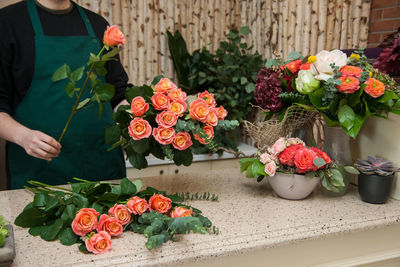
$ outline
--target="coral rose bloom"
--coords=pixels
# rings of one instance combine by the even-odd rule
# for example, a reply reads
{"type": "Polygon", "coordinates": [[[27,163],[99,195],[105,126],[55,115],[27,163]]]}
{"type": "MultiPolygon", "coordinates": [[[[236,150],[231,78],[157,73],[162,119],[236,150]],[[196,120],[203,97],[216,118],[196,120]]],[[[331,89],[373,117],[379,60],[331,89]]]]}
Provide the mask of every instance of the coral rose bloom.
{"type": "MultiPolygon", "coordinates": [[[[316,153],[319,159],[320,158],[321,158],[328,164],[332,163],[332,161],[328,155],[324,152],[314,147],[309,148],[316,153]]],[[[325,168],[326,165],[323,166],[318,169],[322,169],[325,168]]]]}
{"type": "Polygon", "coordinates": [[[127,205],[128,210],[135,215],[140,215],[144,213],[149,207],[148,204],[145,199],[139,198],[141,197],[134,196],[134,197],[128,200],[127,205]]]}
{"type": "Polygon", "coordinates": [[[294,165],[294,158],[295,154],[299,149],[303,148],[303,145],[301,144],[296,144],[298,145],[293,145],[288,147],[280,153],[278,157],[280,162],[283,164],[293,167],[294,165]]]}
{"type": "Polygon", "coordinates": [[[80,236],[84,236],[88,233],[95,229],[97,222],[97,217],[99,216],[99,212],[92,208],[83,208],[78,211],[72,223],[72,229],[76,235],[80,236]]]}
{"type": "Polygon", "coordinates": [[[162,195],[156,194],[158,195],[154,194],[153,195],[149,200],[149,206],[150,206],[149,210],[151,211],[155,210],[159,213],[166,214],[171,208],[171,199],[168,198],[162,195]]]}
{"type": "Polygon", "coordinates": [[[172,144],[174,147],[175,148],[179,150],[185,150],[191,146],[193,144],[191,138],[190,134],[186,132],[180,132],[178,133],[177,133],[174,140],[172,144]]]}
{"type": "Polygon", "coordinates": [[[155,86],[155,91],[158,93],[166,93],[170,90],[178,89],[177,88],[177,86],[171,81],[167,78],[162,78],[155,86]]]}
{"type": "Polygon", "coordinates": [[[148,121],[145,120],[139,117],[135,117],[130,123],[130,125],[128,128],[129,135],[135,140],[139,140],[144,138],[148,138],[151,134],[152,129],[148,121]]]}
{"type": "Polygon", "coordinates": [[[117,218],[108,216],[107,214],[102,214],[96,227],[97,232],[105,231],[106,232],[111,236],[117,236],[123,233],[123,227],[121,223],[117,218]]]}
{"type": "Polygon", "coordinates": [[[373,78],[368,78],[365,83],[367,85],[364,90],[368,94],[372,97],[375,98],[377,98],[384,94],[385,90],[385,85],[381,82],[380,81],[373,78]]]}
{"type": "Polygon", "coordinates": [[[217,110],[215,108],[211,108],[209,111],[209,113],[206,118],[206,121],[205,121],[207,125],[216,126],[218,125],[218,117],[217,110]]]}
{"type": "Polygon", "coordinates": [[[124,44],[125,43],[125,39],[124,34],[117,28],[118,27],[114,25],[112,26],[107,26],[107,28],[104,34],[103,41],[105,45],[112,47],[116,46],[120,44],[124,44]]]}
{"type": "Polygon", "coordinates": [[[132,113],[136,116],[141,116],[145,114],[149,108],[149,104],[145,102],[144,98],[139,96],[133,99],[131,105],[131,109],[132,113]]]}
{"type": "Polygon", "coordinates": [[[171,214],[172,219],[173,218],[186,217],[191,217],[193,213],[192,208],[188,209],[184,207],[175,207],[175,208],[171,214]]]}
{"type": "Polygon", "coordinates": [[[198,93],[198,99],[201,99],[205,101],[209,106],[210,107],[214,107],[216,106],[216,102],[213,94],[208,92],[207,90],[201,93],[198,93]]]}
{"type": "Polygon", "coordinates": [[[305,64],[301,64],[299,67],[299,70],[309,70],[311,67],[310,63],[303,63],[305,64]]]}
{"type": "Polygon", "coordinates": [[[225,118],[228,114],[228,112],[223,108],[225,107],[221,106],[217,108],[217,113],[219,121],[220,120],[224,120],[225,118]]]}
{"type": "Polygon", "coordinates": [[[157,113],[156,119],[155,119],[158,124],[159,125],[165,128],[168,128],[173,126],[176,125],[178,117],[174,112],[170,111],[164,111],[158,114],[157,113]]]}
{"type": "Polygon", "coordinates": [[[360,67],[353,66],[347,65],[340,68],[341,76],[344,77],[351,77],[360,78],[363,71],[360,67]]]}
{"type": "Polygon", "coordinates": [[[111,237],[108,233],[104,231],[100,231],[99,233],[95,234],[85,241],[85,243],[87,250],[95,254],[99,254],[107,252],[111,249],[112,242],[111,241],[111,237]]]}
{"type": "Polygon", "coordinates": [[[339,79],[342,83],[341,85],[337,86],[338,90],[343,93],[353,93],[358,90],[360,89],[360,83],[358,79],[354,77],[339,77],[339,79]]]}
{"type": "Polygon", "coordinates": [[[161,144],[165,145],[170,144],[174,141],[175,136],[175,132],[173,128],[167,128],[160,126],[158,128],[154,128],[153,131],[153,136],[157,142],[158,141],[161,144]]]}
{"type": "Polygon", "coordinates": [[[131,218],[131,216],[128,210],[125,205],[119,204],[120,205],[116,204],[111,208],[109,209],[108,214],[116,218],[120,221],[122,225],[125,225],[129,223],[131,218]]]}
{"type": "Polygon", "coordinates": [[[293,160],[295,165],[297,168],[297,172],[300,173],[304,173],[313,170],[315,170],[315,166],[313,162],[314,159],[318,158],[317,154],[313,151],[310,149],[304,147],[296,151],[295,155],[293,160]]]}
{"type": "Polygon", "coordinates": [[[208,114],[209,112],[209,106],[205,100],[199,99],[190,103],[189,112],[190,115],[192,119],[200,121],[205,122],[208,114]]]}
{"type": "Polygon", "coordinates": [[[201,137],[197,134],[194,135],[194,138],[200,142],[202,144],[209,144],[214,137],[214,131],[212,126],[205,126],[203,129],[203,133],[207,135],[208,142],[205,138],[199,138],[201,137]]]}
{"type": "Polygon", "coordinates": [[[167,94],[169,98],[173,101],[186,101],[187,97],[186,93],[181,90],[182,89],[177,88],[175,89],[169,90],[167,94]]]}
{"type": "Polygon", "coordinates": [[[168,110],[173,112],[177,115],[181,117],[186,110],[187,108],[187,106],[186,102],[178,100],[178,101],[171,102],[168,107],[168,110]]]}
{"type": "Polygon", "coordinates": [[[169,98],[165,95],[162,93],[155,93],[151,98],[153,106],[157,110],[167,109],[169,104],[169,98]]]}
{"type": "Polygon", "coordinates": [[[302,60],[298,59],[298,60],[293,61],[289,63],[288,63],[282,67],[285,69],[285,68],[290,70],[293,74],[297,72],[298,71],[301,64],[302,64],[302,60]]]}

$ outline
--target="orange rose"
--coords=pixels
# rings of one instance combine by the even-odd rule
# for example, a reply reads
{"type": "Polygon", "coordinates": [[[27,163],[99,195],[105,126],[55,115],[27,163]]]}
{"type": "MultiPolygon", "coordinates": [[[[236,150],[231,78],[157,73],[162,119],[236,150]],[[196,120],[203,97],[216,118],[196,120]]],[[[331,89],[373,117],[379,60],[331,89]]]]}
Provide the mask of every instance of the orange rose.
{"type": "Polygon", "coordinates": [[[213,94],[208,92],[207,90],[201,93],[198,93],[198,99],[200,99],[205,100],[205,101],[210,107],[214,107],[216,106],[216,102],[213,94]]]}
{"type": "Polygon", "coordinates": [[[219,121],[220,120],[224,120],[228,113],[223,107],[224,106],[221,106],[217,108],[217,113],[219,121]]]}
{"type": "Polygon", "coordinates": [[[123,233],[123,227],[121,223],[117,218],[108,216],[107,214],[102,214],[96,227],[97,232],[105,231],[106,232],[111,236],[117,236],[123,233]]]}
{"type": "Polygon", "coordinates": [[[342,78],[343,77],[351,77],[360,78],[363,71],[360,67],[353,66],[347,65],[345,66],[343,66],[340,70],[342,78]]]}
{"type": "Polygon", "coordinates": [[[175,207],[175,208],[171,214],[172,219],[173,218],[186,217],[191,217],[193,213],[192,208],[188,209],[183,207],[175,207]]]}
{"type": "Polygon", "coordinates": [[[303,63],[305,64],[301,64],[299,67],[299,70],[309,70],[311,67],[310,63],[303,63]]]}
{"type": "Polygon", "coordinates": [[[149,122],[139,117],[136,117],[130,122],[130,126],[128,127],[129,135],[135,140],[139,140],[144,138],[148,138],[151,134],[152,127],[150,126],[149,122]]]}
{"type": "Polygon", "coordinates": [[[191,138],[190,134],[186,132],[180,132],[178,133],[177,133],[174,140],[172,144],[174,147],[175,148],[179,150],[185,150],[191,146],[193,144],[191,138]]]}
{"type": "Polygon", "coordinates": [[[186,110],[187,108],[187,106],[186,102],[177,100],[179,101],[177,101],[171,102],[168,107],[168,110],[173,112],[177,115],[181,117],[186,110]]]}
{"type": "Polygon", "coordinates": [[[114,25],[112,26],[107,26],[107,28],[104,34],[103,40],[104,44],[110,47],[112,47],[116,46],[120,44],[124,44],[125,42],[124,34],[117,28],[118,27],[114,25]]]}
{"type": "Polygon", "coordinates": [[[294,74],[298,71],[301,64],[302,64],[302,60],[299,59],[291,62],[290,62],[283,66],[284,70],[285,68],[289,70],[290,70],[290,72],[294,74]]]}
{"type": "Polygon", "coordinates": [[[162,93],[155,93],[151,98],[153,105],[156,110],[160,110],[168,108],[169,102],[169,98],[165,95],[162,93]]]}
{"type": "Polygon", "coordinates": [[[170,90],[177,89],[177,86],[167,78],[162,78],[155,86],[155,91],[158,93],[166,93],[170,90]]]}
{"type": "Polygon", "coordinates": [[[190,103],[189,112],[191,118],[200,121],[206,121],[207,116],[209,112],[209,106],[206,101],[202,100],[201,98],[190,103]]]}
{"type": "Polygon", "coordinates": [[[134,196],[134,197],[128,200],[127,205],[128,210],[135,215],[140,215],[144,213],[148,208],[148,204],[147,204],[146,200],[136,196],[134,196]]]}
{"type": "Polygon", "coordinates": [[[166,214],[171,208],[171,199],[168,198],[162,195],[156,194],[158,195],[154,194],[153,195],[149,200],[149,206],[150,206],[149,210],[151,211],[155,210],[159,213],[166,214]]]}
{"type": "Polygon", "coordinates": [[[211,141],[214,137],[214,131],[212,126],[205,126],[203,129],[203,133],[207,135],[208,142],[205,138],[200,138],[198,134],[195,134],[194,137],[197,140],[202,144],[207,144],[211,142],[211,141]]]}
{"type": "Polygon", "coordinates": [[[158,141],[161,144],[165,145],[167,144],[171,144],[173,141],[175,137],[175,132],[173,128],[165,128],[161,126],[157,127],[159,128],[154,128],[153,131],[153,136],[157,142],[158,141]]]}
{"type": "Polygon", "coordinates": [[[77,213],[72,223],[72,229],[76,235],[83,236],[90,232],[96,228],[97,220],[98,215],[99,217],[99,212],[92,208],[81,208],[77,213]]]}
{"type": "Polygon", "coordinates": [[[131,105],[131,109],[132,113],[136,116],[141,116],[146,113],[149,108],[149,104],[145,102],[144,98],[139,96],[133,99],[131,105]]]}
{"type": "Polygon", "coordinates": [[[385,85],[381,82],[380,81],[373,78],[368,78],[365,83],[367,85],[364,90],[368,94],[372,97],[375,98],[377,98],[384,94],[385,90],[385,85]]]}
{"type": "Polygon", "coordinates": [[[170,111],[162,111],[161,113],[157,114],[155,121],[161,126],[165,128],[168,128],[174,126],[177,122],[178,117],[174,112],[170,111]]]}
{"type": "Polygon", "coordinates": [[[177,88],[176,89],[172,89],[168,91],[168,97],[173,101],[186,101],[187,97],[186,93],[181,90],[182,89],[177,88]]]}
{"type": "Polygon", "coordinates": [[[111,237],[108,233],[104,231],[100,231],[99,233],[93,235],[88,239],[85,242],[85,243],[87,250],[95,254],[99,254],[107,252],[111,249],[112,242],[111,241],[111,237]]]}
{"type": "Polygon", "coordinates": [[[122,225],[125,225],[129,223],[131,219],[131,216],[128,210],[125,205],[119,204],[120,205],[116,204],[113,207],[108,210],[108,214],[116,218],[120,221],[122,225]]]}
{"type": "Polygon", "coordinates": [[[209,113],[206,118],[206,123],[207,125],[216,126],[218,123],[218,117],[217,110],[214,108],[210,108],[209,113]]]}
{"type": "Polygon", "coordinates": [[[354,77],[339,77],[339,79],[342,83],[341,85],[337,86],[338,90],[343,93],[353,93],[358,90],[360,89],[360,83],[358,79],[354,77]]]}

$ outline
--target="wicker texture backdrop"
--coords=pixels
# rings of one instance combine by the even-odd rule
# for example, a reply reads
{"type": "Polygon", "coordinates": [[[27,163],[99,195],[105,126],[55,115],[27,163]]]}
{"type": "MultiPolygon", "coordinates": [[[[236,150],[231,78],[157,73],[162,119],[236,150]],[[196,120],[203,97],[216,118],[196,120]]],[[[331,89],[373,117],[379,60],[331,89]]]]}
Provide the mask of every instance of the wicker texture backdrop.
{"type": "Polygon", "coordinates": [[[286,0],[282,1],[274,0],[100,0],[77,0],[79,4],[104,16],[111,24],[115,24],[123,30],[127,37],[127,43],[121,55],[123,64],[128,73],[131,82],[137,85],[150,82],[154,76],[161,74],[171,78],[175,77],[172,61],[169,54],[166,31],[172,31],[179,30],[185,39],[190,51],[206,46],[207,50],[216,51],[221,40],[226,40],[226,35],[232,27],[250,26],[251,32],[247,37],[247,41],[254,44],[253,51],[258,51],[266,59],[273,57],[272,51],[276,51],[284,56],[295,49],[304,55],[314,54],[321,49],[366,47],[367,43],[371,0],[286,0]]]}

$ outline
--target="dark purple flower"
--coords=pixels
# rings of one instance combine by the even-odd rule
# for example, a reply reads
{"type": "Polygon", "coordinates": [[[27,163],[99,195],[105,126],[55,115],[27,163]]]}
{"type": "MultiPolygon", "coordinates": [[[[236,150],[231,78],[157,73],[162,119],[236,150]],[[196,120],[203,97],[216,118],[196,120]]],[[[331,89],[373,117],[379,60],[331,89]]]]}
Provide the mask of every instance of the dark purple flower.
{"type": "Polygon", "coordinates": [[[398,66],[399,66],[400,62],[400,32],[394,40],[392,45],[387,47],[383,49],[379,56],[373,64],[373,67],[377,68],[379,71],[387,74],[395,76],[400,73],[398,66]]]}
{"type": "Polygon", "coordinates": [[[264,109],[268,109],[274,112],[280,111],[284,107],[284,103],[281,100],[280,95],[283,91],[281,87],[282,83],[280,77],[280,73],[276,70],[274,70],[271,68],[268,69],[264,67],[258,72],[256,83],[256,88],[254,92],[254,97],[256,102],[260,107],[264,109]]]}

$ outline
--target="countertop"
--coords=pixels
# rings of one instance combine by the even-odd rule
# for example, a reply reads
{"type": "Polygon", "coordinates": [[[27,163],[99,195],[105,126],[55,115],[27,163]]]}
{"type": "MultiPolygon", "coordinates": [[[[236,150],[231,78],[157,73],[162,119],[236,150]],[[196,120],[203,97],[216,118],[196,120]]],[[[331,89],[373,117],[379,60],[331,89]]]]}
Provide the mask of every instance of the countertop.
{"type": "MultiPolygon", "coordinates": [[[[393,224],[400,224],[400,208],[399,201],[390,199],[386,205],[376,205],[365,203],[360,200],[355,187],[351,187],[345,196],[338,198],[324,197],[318,189],[307,199],[298,201],[285,200],[275,196],[266,181],[258,183],[253,179],[247,179],[240,173],[238,168],[205,172],[201,173],[184,174],[143,178],[144,186],[152,186],[170,193],[179,192],[207,192],[219,194],[219,202],[199,201],[191,201],[190,204],[202,211],[222,232],[218,235],[204,234],[191,234],[183,236],[179,242],[169,242],[161,247],[150,251],[145,248],[145,237],[131,232],[126,232],[121,236],[112,240],[113,246],[109,253],[98,255],[84,255],[79,252],[77,245],[67,247],[58,242],[46,242],[37,237],[30,236],[27,229],[15,227],[16,256],[13,266],[96,266],[127,265],[131,266],[168,265],[199,261],[216,257],[241,254],[258,249],[265,249],[300,242],[304,240],[321,238],[351,232],[357,232],[393,224]]],[[[8,220],[13,221],[27,203],[32,201],[32,194],[24,190],[0,191],[0,213],[8,220]]]]}

